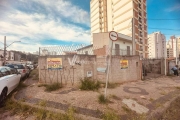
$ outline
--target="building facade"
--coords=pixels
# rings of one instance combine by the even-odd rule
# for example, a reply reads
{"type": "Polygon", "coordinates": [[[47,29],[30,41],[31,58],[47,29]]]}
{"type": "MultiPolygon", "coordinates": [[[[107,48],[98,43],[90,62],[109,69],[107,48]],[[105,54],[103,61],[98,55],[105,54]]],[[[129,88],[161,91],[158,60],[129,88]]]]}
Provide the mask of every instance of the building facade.
{"type": "Polygon", "coordinates": [[[166,47],[167,45],[167,57],[170,58],[174,58],[179,57],[180,45],[180,38],[173,36],[171,36],[169,42],[168,40],[166,47]]]}
{"type": "Polygon", "coordinates": [[[90,15],[91,21],[91,35],[93,40],[93,33],[107,32],[111,31],[115,31],[119,33],[135,38],[133,40],[133,48],[134,54],[139,55],[144,58],[147,58],[148,56],[147,34],[147,25],[146,21],[147,17],[146,8],[146,0],[91,0],[90,5],[90,9],[91,17],[90,15]]]}
{"type": "Polygon", "coordinates": [[[165,58],[167,57],[166,52],[167,54],[166,49],[166,39],[165,35],[164,35],[160,32],[155,32],[153,33],[148,35],[148,50],[149,56],[147,57],[152,58],[158,58],[156,59],[161,58],[165,58]]]}
{"type": "Polygon", "coordinates": [[[124,35],[120,33],[118,33],[118,38],[117,40],[112,42],[113,41],[109,40],[109,32],[105,32],[101,33],[94,33],[93,36],[93,42],[94,54],[97,55],[109,55],[111,53],[113,55],[128,56],[132,55],[132,38],[126,35],[124,35]],[[112,53],[111,51],[112,49],[112,53]]]}

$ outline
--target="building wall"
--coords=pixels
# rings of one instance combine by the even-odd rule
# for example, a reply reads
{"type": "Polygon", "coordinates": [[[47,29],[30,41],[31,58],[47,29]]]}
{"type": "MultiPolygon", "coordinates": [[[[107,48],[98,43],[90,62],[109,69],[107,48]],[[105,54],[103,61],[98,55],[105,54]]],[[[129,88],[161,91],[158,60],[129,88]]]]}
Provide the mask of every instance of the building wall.
{"type": "Polygon", "coordinates": [[[130,48],[130,55],[132,55],[132,39],[129,37],[122,34],[118,34],[118,36],[119,36],[117,41],[113,41],[113,45],[112,45],[112,41],[109,38],[109,33],[107,32],[105,33],[97,33],[93,34],[93,47],[94,49],[97,48],[99,49],[96,49],[96,53],[95,55],[107,55],[109,53],[111,46],[112,46],[112,55],[115,55],[115,53],[117,50],[115,47],[115,45],[119,45],[119,55],[127,55],[127,46],[131,47],[130,48]],[[104,51],[104,54],[103,53],[104,51]]]}
{"type": "MultiPolygon", "coordinates": [[[[76,84],[77,85],[80,81],[82,78],[87,77],[87,73],[88,71],[92,71],[92,78],[100,81],[105,82],[106,75],[105,70],[107,67],[107,58],[104,56],[99,56],[97,57],[93,55],[78,55],[76,62],[80,61],[84,61],[84,63],[80,64],[76,63],[73,67],[70,64],[68,59],[72,60],[73,59],[73,55],[60,55],[56,56],[43,56],[39,57],[38,61],[39,75],[39,82],[44,83],[53,83],[57,82],[61,83],[61,82],[65,85],[72,85],[72,83],[76,84]],[[47,67],[47,59],[48,57],[53,58],[62,58],[62,64],[63,68],[59,70],[48,70],[47,67]],[[100,68],[104,68],[104,72],[99,72],[98,69],[100,68]]],[[[141,80],[141,67],[142,69],[141,62],[138,56],[132,56],[124,57],[118,56],[114,56],[113,55],[112,60],[110,67],[109,78],[109,82],[119,83],[137,80],[141,80]],[[120,60],[128,60],[128,68],[124,69],[121,68],[120,60]]]]}
{"type": "Polygon", "coordinates": [[[92,78],[96,79],[96,66],[95,59],[96,61],[96,56],[92,55],[78,55],[77,59],[73,62],[77,62],[76,63],[72,68],[72,65],[70,65],[69,60],[72,61],[74,56],[75,55],[58,55],[54,56],[43,56],[39,57],[38,61],[39,71],[39,81],[42,83],[50,83],[59,82],[60,84],[61,80],[63,84],[66,84],[71,85],[73,82],[74,80],[74,84],[78,83],[82,79],[85,77],[87,77],[87,73],[88,71],[92,71],[93,74],[92,78]],[[62,64],[63,68],[59,70],[48,70],[47,67],[47,58],[62,58],[62,64]],[[78,62],[80,61],[84,61],[82,63],[78,62]]]}
{"type": "Polygon", "coordinates": [[[166,43],[166,39],[164,35],[159,32],[154,32],[156,33],[153,33],[149,35],[148,36],[148,48],[149,58],[163,58],[167,57],[166,43]]]}
{"type": "Polygon", "coordinates": [[[167,54],[169,54],[168,59],[169,58],[175,58],[176,56],[179,57],[179,55],[180,51],[179,53],[180,48],[179,43],[180,40],[174,36],[171,36],[169,41],[168,41],[166,45],[167,47],[167,54]],[[169,53],[168,52],[169,50],[169,53]]]}
{"type": "Polygon", "coordinates": [[[134,27],[133,25],[134,33],[134,40],[136,40],[137,41],[135,47],[136,54],[141,56],[142,57],[147,58],[148,56],[147,34],[147,23],[146,18],[147,20],[146,5],[146,0],[98,0],[91,0],[90,4],[91,14],[91,35],[93,35],[93,33],[104,32],[115,31],[129,36],[132,37],[132,18],[134,18],[134,27]]]}
{"type": "MultiPolygon", "coordinates": [[[[130,56],[126,57],[118,56],[112,56],[112,61],[110,67],[109,78],[109,82],[116,83],[120,83],[124,82],[140,80],[141,78],[141,74],[142,64],[140,60],[139,56],[130,56]],[[128,60],[128,68],[126,69],[122,69],[121,67],[120,60],[128,60]]],[[[97,59],[97,68],[101,69],[103,68],[107,68],[107,61],[105,60],[109,60],[107,58],[102,56],[98,56],[97,59]]],[[[97,79],[102,80],[100,81],[105,82],[106,78],[106,74],[107,73],[98,71],[97,74],[97,79]]]]}

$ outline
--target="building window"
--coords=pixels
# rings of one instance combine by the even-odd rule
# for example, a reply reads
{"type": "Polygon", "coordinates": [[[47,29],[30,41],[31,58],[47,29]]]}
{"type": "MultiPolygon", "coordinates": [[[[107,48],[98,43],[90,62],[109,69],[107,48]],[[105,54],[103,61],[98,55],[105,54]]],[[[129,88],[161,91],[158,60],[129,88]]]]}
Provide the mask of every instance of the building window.
{"type": "Polygon", "coordinates": [[[85,54],[88,55],[88,51],[85,51],[85,54]]]}

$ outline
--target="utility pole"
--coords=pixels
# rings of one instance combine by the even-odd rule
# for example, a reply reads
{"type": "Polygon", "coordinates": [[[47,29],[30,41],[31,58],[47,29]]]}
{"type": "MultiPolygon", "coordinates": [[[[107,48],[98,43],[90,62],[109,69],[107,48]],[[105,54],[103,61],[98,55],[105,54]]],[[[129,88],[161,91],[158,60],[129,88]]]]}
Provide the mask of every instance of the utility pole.
{"type": "Polygon", "coordinates": [[[4,61],[3,65],[7,64],[6,63],[6,36],[4,36],[4,61]]]}

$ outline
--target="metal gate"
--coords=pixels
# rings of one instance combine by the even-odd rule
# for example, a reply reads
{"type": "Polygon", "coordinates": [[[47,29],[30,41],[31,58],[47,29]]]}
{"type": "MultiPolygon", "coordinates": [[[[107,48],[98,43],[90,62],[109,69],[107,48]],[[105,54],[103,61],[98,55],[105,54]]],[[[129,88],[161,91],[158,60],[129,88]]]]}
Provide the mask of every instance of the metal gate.
{"type": "Polygon", "coordinates": [[[159,77],[165,74],[165,60],[163,59],[143,59],[142,62],[142,77],[144,80],[148,79],[155,78],[159,77]]]}

